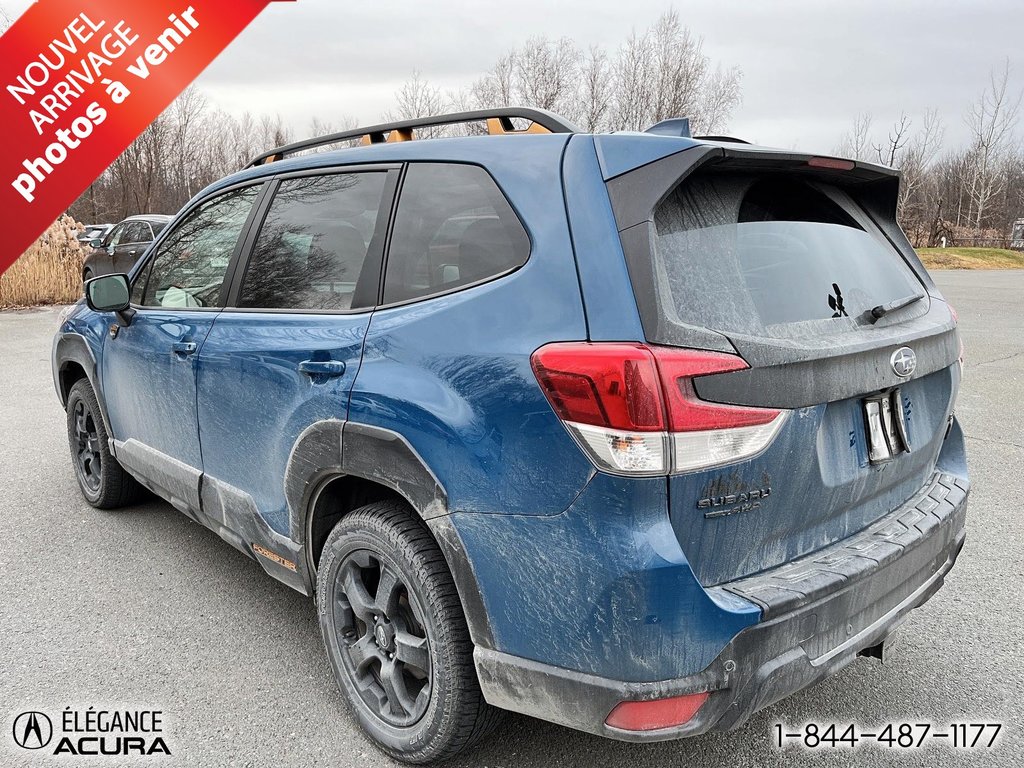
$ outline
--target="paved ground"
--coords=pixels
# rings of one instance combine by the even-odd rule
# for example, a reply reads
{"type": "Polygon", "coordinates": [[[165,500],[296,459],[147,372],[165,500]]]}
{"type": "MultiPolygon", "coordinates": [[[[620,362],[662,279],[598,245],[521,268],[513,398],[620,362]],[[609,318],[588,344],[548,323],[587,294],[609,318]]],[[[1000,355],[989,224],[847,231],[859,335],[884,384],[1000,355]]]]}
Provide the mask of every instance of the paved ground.
{"type": "MultiPolygon", "coordinates": [[[[11,722],[16,713],[35,708],[54,715],[66,708],[135,706],[165,710],[170,757],[143,761],[177,765],[376,766],[392,764],[365,740],[344,710],[323,653],[311,602],[273,581],[217,537],[159,502],[123,513],[99,513],[84,504],[74,483],[64,435],[64,418],[52,391],[48,353],[58,313],[46,311],[0,313],[0,517],[7,532],[0,544],[0,765],[112,764],[107,758],[38,758],[31,764],[11,740],[11,722]]],[[[981,765],[1019,765],[1024,757],[1024,660],[1020,601],[1024,586],[1020,503],[1024,495],[1024,272],[938,273],[937,281],[959,311],[967,350],[967,370],[958,408],[968,435],[974,487],[966,549],[945,588],[909,621],[887,666],[863,660],[825,683],[766,710],[739,732],[646,747],[622,744],[510,715],[502,732],[459,764],[487,766],[766,766],[799,764],[942,765],[960,759],[981,765]],[[943,747],[895,754],[867,748],[833,755],[773,750],[772,723],[923,721],[940,722],[995,719],[1008,724],[996,751],[958,755],[943,747]]]]}

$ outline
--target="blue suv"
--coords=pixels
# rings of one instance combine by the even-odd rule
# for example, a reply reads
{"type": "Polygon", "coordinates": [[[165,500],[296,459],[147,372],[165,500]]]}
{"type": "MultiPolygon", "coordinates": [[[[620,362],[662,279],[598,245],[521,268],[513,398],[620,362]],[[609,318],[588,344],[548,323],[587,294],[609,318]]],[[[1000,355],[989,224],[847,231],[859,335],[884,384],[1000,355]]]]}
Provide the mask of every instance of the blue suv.
{"type": "Polygon", "coordinates": [[[271,576],[315,599],[328,659],[354,716],[385,752],[414,764],[448,758],[484,736],[507,709],[615,739],[649,742],[738,727],[757,711],[864,656],[880,656],[891,633],[940,587],[963,545],[968,489],[963,434],[952,412],[963,369],[956,320],[895,221],[898,174],[870,164],[757,147],[729,138],[691,138],[686,120],[666,120],[643,133],[587,134],[540,110],[503,109],[373,126],[280,147],[200,193],[166,228],[129,273],[95,277],[54,338],[52,372],[67,419],[73,466],[86,501],[102,510],[126,505],[152,491],[253,559],[271,576]],[[412,141],[417,132],[454,124],[468,135],[412,141]],[[312,152],[345,141],[358,146],[312,152]]]}

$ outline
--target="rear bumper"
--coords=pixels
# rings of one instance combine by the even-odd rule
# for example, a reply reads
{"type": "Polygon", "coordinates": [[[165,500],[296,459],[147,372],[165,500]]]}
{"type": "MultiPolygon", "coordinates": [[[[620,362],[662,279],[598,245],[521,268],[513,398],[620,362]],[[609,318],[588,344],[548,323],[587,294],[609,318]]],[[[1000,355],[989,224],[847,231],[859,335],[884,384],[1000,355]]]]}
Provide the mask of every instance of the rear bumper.
{"type": "Polygon", "coordinates": [[[914,499],[860,533],[813,554],[767,572],[713,588],[760,605],[763,620],[738,633],[702,672],[688,677],[652,682],[624,682],[573,671],[479,647],[475,651],[476,668],[486,700],[494,705],[607,737],[630,741],[660,741],[738,727],[759,710],[817,682],[852,662],[861,651],[881,645],[913,609],[924,603],[939,588],[963,547],[968,481],[939,471],[914,499]],[[706,703],[687,724],[655,731],[633,732],[608,727],[604,721],[615,705],[624,700],[650,700],[710,690],[706,703]]]}

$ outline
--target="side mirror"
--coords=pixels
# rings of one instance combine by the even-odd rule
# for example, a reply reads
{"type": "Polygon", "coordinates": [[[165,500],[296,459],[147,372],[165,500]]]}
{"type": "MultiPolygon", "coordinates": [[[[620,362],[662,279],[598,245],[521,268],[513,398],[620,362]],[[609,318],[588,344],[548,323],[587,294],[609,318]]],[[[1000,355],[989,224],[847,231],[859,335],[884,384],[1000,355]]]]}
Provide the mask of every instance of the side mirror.
{"type": "Polygon", "coordinates": [[[97,277],[87,280],[85,284],[85,295],[89,308],[98,312],[112,312],[116,313],[122,325],[128,326],[135,311],[130,309],[130,287],[127,274],[112,274],[97,277]]]}
{"type": "Polygon", "coordinates": [[[103,239],[99,237],[90,240],[88,245],[92,248],[97,249],[101,247],[103,243],[103,239]]]}

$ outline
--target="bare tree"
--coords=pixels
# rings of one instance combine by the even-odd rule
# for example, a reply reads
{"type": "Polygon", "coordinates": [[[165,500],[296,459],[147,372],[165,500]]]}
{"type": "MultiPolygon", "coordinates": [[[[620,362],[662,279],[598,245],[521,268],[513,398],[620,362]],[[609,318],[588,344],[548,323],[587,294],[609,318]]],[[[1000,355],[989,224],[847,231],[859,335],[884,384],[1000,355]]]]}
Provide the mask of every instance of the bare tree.
{"type": "Polygon", "coordinates": [[[543,37],[536,37],[530,39],[513,57],[515,94],[522,103],[555,112],[570,111],[576,97],[578,66],[580,55],[574,44],[568,39],[553,41],[543,37]]]}
{"type": "MultiPolygon", "coordinates": [[[[395,110],[384,115],[384,119],[389,122],[415,118],[437,114],[444,112],[446,101],[440,90],[434,87],[423,78],[418,70],[414,70],[410,79],[405,82],[400,90],[395,93],[395,110]]],[[[426,128],[418,132],[421,138],[433,138],[441,134],[440,128],[426,128]]]]}
{"type": "MultiPolygon", "coordinates": [[[[921,129],[904,140],[895,128],[890,134],[890,155],[893,159],[893,165],[901,170],[901,179],[897,210],[899,219],[909,231],[913,230],[916,241],[924,240],[929,220],[934,221],[939,217],[942,203],[931,169],[933,162],[942,144],[944,129],[937,110],[932,109],[925,112],[921,122],[921,129]],[[929,219],[929,210],[934,210],[934,215],[929,219]]],[[[906,125],[906,134],[909,130],[910,122],[901,116],[900,126],[906,125]]]]}
{"type": "Polygon", "coordinates": [[[700,108],[701,88],[707,73],[708,59],[703,53],[703,40],[692,35],[689,29],[682,26],[677,13],[674,9],[662,15],[648,33],[655,64],[653,104],[653,112],[649,117],[655,122],[673,117],[686,116],[696,119],[700,108]]]}
{"type": "Polygon", "coordinates": [[[837,155],[854,159],[865,160],[872,160],[870,134],[874,116],[866,112],[856,116],[853,125],[850,130],[842,135],[834,150],[837,155]]]}
{"type": "Polygon", "coordinates": [[[498,59],[493,68],[472,85],[467,96],[470,102],[474,104],[476,108],[497,107],[511,106],[515,97],[514,89],[515,65],[515,52],[509,52],[498,59]]]}
{"type": "MultiPolygon", "coordinates": [[[[446,106],[458,109],[478,109],[517,105],[537,107],[554,111],[592,131],[624,129],[641,130],[667,117],[688,116],[695,131],[714,131],[722,129],[740,100],[740,70],[713,65],[703,50],[703,40],[682,25],[676,12],[670,10],[645,32],[633,32],[613,55],[596,46],[583,53],[571,39],[530,38],[524,45],[499,57],[490,70],[468,87],[449,95],[446,106]]],[[[395,96],[400,109],[384,117],[429,114],[430,110],[404,108],[411,102],[421,104],[409,95],[433,92],[437,97],[430,106],[440,106],[440,93],[416,73],[395,96]]]]}
{"type": "Polygon", "coordinates": [[[342,115],[337,120],[333,121],[326,120],[316,116],[311,119],[308,130],[309,136],[315,137],[352,130],[360,126],[358,119],[350,115],[342,115]]]}
{"type": "Polygon", "coordinates": [[[613,105],[613,72],[606,52],[594,45],[580,64],[578,102],[576,113],[570,117],[578,121],[585,130],[596,132],[607,129],[610,125],[611,112],[613,105]]]}
{"type": "Polygon", "coordinates": [[[911,121],[905,113],[901,113],[898,120],[889,131],[886,142],[872,144],[872,148],[879,163],[890,167],[898,167],[902,154],[908,143],[911,121]]]}
{"type": "Polygon", "coordinates": [[[732,112],[741,102],[741,71],[735,67],[724,69],[716,66],[715,71],[707,76],[702,88],[702,99],[700,109],[696,115],[696,121],[692,127],[695,133],[704,134],[712,134],[724,131],[732,112]]]}
{"type": "Polygon", "coordinates": [[[641,130],[644,126],[648,116],[652,111],[652,97],[648,84],[653,80],[653,65],[648,36],[639,34],[634,30],[621,47],[615,63],[615,94],[616,112],[615,123],[619,128],[629,130],[641,130]]]}
{"type": "Polygon", "coordinates": [[[966,185],[972,209],[972,223],[976,230],[982,227],[990,201],[1001,193],[1006,179],[1005,171],[1009,146],[1020,109],[1023,93],[1019,91],[1015,95],[1009,92],[1010,66],[1007,58],[1001,70],[992,70],[988,87],[982,93],[967,115],[965,120],[972,136],[971,156],[972,160],[966,185]]]}
{"type": "Polygon", "coordinates": [[[200,179],[197,171],[205,166],[206,137],[202,123],[207,107],[206,99],[194,86],[190,86],[175,100],[167,111],[171,144],[169,154],[173,161],[168,171],[172,178],[171,182],[184,190],[186,198],[190,198],[206,180],[200,179]]]}

